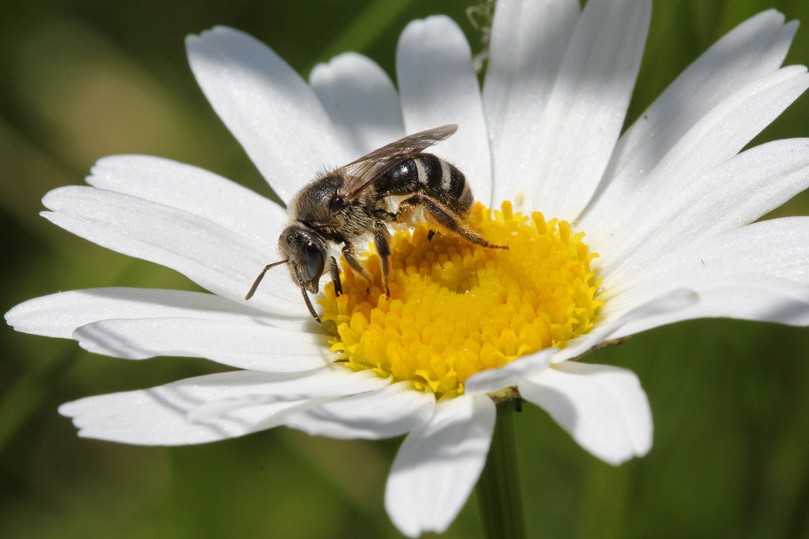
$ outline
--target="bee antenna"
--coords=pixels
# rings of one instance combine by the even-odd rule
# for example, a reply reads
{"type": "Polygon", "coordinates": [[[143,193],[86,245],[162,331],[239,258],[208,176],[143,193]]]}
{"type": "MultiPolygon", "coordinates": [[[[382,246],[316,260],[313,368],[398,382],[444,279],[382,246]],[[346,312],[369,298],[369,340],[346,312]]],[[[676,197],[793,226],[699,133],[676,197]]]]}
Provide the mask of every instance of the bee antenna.
{"type": "Polygon", "coordinates": [[[264,277],[267,271],[273,267],[288,263],[288,258],[283,260],[266,265],[256,278],[248,292],[245,297],[245,300],[250,300],[255,293],[260,283],[264,277]]]}

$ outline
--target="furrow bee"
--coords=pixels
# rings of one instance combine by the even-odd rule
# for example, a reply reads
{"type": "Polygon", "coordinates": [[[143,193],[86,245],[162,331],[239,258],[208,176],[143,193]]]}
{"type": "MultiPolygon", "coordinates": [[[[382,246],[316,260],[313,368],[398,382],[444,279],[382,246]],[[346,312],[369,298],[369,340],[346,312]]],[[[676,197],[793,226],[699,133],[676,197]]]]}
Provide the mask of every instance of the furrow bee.
{"type": "Polygon", "coordinates": [[[375,150],[348,164],[322,175],[303,188],[289,205],[290,224],[279,236],[279,247],[284,259],[267,265],[256,278],[245,299],[251,299],[268,269],[287,263],[293,281],[299,286],[308,309],[315,320],[321,322],[307,293],[317,294],[321,275],[328,269],[338,295],[342,293],[339,268],[336,258],[329,254],[331,245],[341,245],[343,256],[352,270],[370,281],[371,277],[358,260],[356,242],[371,234],[381,262],[381,273],[386,295],[390,295],[388,282],[390,249],[388,223],[398,222],[411,210],[421,208],[430,219],[465,240],[485,248],[507,249],[506,246],[492,244],[465,225],[464,220],[475,200],[464,175],[457,167],[432,154],[423,152],[430,146],[449,137],[457,131],[457,125],[450,124],[412,134],[375,150]],[[398,199],[396,210],[391,211],[391,201],[398,199]]]}

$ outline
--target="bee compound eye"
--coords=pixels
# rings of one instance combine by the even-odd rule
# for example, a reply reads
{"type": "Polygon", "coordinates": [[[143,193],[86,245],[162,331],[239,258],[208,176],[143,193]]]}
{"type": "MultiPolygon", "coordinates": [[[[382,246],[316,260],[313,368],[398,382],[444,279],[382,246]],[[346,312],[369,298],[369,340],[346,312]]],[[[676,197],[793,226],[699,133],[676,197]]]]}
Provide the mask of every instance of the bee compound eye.
{"type": "Polygon", "coordinates": [[[322,274],[325,263],[323,252],[313,244],[310,243],[305,246],[305,255],[304,278],[308,281],[318,278],[322,274]]]}

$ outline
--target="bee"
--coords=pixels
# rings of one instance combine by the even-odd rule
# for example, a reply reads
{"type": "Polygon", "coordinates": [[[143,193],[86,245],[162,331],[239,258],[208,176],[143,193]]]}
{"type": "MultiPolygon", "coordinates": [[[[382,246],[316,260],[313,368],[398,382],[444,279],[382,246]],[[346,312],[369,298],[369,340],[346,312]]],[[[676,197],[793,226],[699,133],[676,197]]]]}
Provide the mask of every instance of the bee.
{"type": "Polygon", "coordinates": [[[330,252],[330,246],[342,245],[342,254],[351,269],[370,282],[371,276],[357,258],[356,241],[371,234],[381,262],[381,273],[386,295],[390,296],[388,280],[390,252],[388,223],[395,223],[415,208],[422,208],[428,218],[467,241],[485,248],[507,249],[506,246],[492,244],[465,225],[463,219],[468,213],[474,201],[470,188],[462,172],[450,163],[424,150],[456,133],[457,125],[450,124],[412,134],[373,151],[348,164],[322,175],[303,188],[289,205],[290,223],[279,236],[279,249],[285,259],[267,265],[258,275],[244,299],[250,300],[268,270],[282,264],[288,264],[291,277],[300,288],[308,310],[317,322],[321,321],[308,295],[318,293],[320,276],[328,269],[337,295],[343,293],[337,260],[330,252]],[[394,212],[390,210],[395,198],[400,200],[394,212]]]}

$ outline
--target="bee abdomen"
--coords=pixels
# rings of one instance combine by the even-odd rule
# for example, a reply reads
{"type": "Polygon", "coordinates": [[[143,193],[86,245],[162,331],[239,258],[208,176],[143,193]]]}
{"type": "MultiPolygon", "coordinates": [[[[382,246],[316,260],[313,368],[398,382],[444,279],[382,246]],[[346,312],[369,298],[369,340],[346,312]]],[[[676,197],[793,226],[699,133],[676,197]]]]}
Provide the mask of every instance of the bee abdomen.
{"type": "Polygon", "coordinates": [[[424,190],[437,197],[457,212],[464,213],[471,207],[473,200],[472,194],[464,175],[461,171],[451,164],[431,154],[423,154],[414,158],[419,175],[419,182],[424,190]]]}
{"type": "Polygon", "coordinates": [[[390,170],[375,180],[375,189],[379,196],[396,195],[406,194],[415,192],[420,189],[420,181],[422,174],[423,168],[417,163],[416,159],[409,158],[400,162],[390,170]]]}

